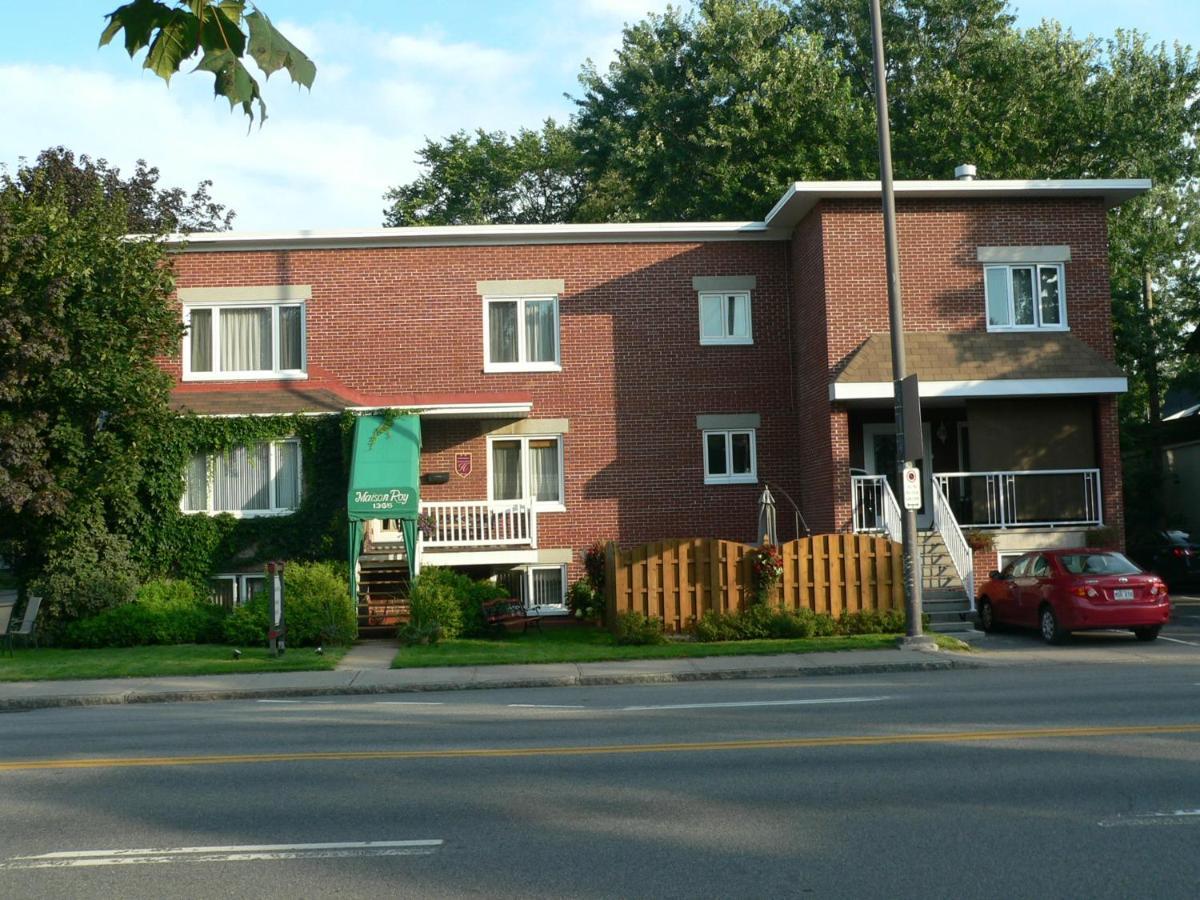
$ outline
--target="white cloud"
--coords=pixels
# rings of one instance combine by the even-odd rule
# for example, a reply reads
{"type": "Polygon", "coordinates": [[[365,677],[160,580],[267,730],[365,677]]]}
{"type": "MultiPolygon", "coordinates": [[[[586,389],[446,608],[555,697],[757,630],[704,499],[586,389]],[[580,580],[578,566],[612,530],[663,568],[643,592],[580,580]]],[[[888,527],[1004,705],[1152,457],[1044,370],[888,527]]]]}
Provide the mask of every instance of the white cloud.
{"type": "Polygon", "coordinates": [[[280,30],[318,63],[318,75],[312,91],[297,89],[283,72],[262,84],[270,118],[264,127],[250,128],[240,110],[231,113],[223,98],[213,99],[210,75],[180,73],[168,90],[161,80],[124,60],[98,59],[94,65],[0,64],[0,147],[0,161],[10,164],[58,143],[130,170],[139,157],[161,168],[163,185],[190,187],[208,177],[215,198],[238,210],[237,227],[244,230],[370,226],[381,222],[384,191],[419,174],[414,155],[427,137],[437,139],[459,130],[536,128],[548,115],[564,121],[573,108],[562,92],[578,93],[575,77],[585,56],[605,65],[619,41],[622,21],[641,18],[647,9],[665,6],[661,0],[589,0],[582,9],[569,0],[548,0],[543,8],[514,27],[514,34],[486,41],[458,39],[435,30],[407,33],[372,30],[342,16],[321,22],[279,21],[280,30]]]}

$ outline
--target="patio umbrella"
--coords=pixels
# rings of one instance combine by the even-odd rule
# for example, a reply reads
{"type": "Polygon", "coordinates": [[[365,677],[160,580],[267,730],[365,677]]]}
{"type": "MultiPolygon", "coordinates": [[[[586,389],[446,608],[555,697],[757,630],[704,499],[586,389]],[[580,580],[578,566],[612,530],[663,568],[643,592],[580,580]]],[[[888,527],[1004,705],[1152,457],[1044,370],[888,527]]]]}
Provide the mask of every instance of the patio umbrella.
{"type": "Polygon", "coordinates": [[[769,486],[764,485],[764,489],[759,500],[758,526],[756,538],[773,545],[778,545],[777,526],[777,516],[774,498],[770,491],[769,486]]]}

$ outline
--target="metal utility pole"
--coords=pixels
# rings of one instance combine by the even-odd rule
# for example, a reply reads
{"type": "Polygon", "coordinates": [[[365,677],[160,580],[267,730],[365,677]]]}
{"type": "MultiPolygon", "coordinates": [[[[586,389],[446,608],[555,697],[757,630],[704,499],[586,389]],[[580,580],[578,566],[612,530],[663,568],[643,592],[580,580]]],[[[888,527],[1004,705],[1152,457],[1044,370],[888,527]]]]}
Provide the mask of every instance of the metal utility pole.
{"type": "MultiPolygon", "coordinates": [[[[890,139],[890,132],[880,0],[870,0],[877,109],[877,123],[888,287],[889,319],[893,368],[897,450],[897,484],[905,485],[905,470],[912,466],[913,461],[923,456],[920,437],[919,409],[907,409],[902,384],[906,374],[905,346],[890,139]],[[916,414],[912,430],[918,436],[915,448],[905,438],[907,416],[916,414]]],[[[907,633],[900,646],[916,649],[936,648],[935,641],[922,634],[922,582],[921,555],[917,540],[917,510],[905,502],[902,527],[907,633]]]]}

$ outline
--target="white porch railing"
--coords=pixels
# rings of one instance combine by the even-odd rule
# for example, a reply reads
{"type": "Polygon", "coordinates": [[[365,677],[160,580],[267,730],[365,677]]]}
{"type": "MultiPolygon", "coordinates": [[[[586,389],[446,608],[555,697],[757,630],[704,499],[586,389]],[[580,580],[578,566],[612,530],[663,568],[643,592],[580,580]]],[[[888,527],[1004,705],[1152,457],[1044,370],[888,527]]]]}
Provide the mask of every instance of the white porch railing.
{"type": "Polygon", "coordinates": [[[901,542],[902,526],[901,511],[885,475],[871,475],[869,476],[852,476],[852,497],[854,528],[855,532],[885,532],[892,541],[901,542]]]}
{"type": "Polygon", "coordinates": [[[492,503],[485,501],[437,501],[420,503],[420,510],[430,526],[422,543],[425,548],[446,547],[521,546],[537,548],[537,515],[531,502],[519,503],[508,502],[492,503]]]}
{"type": "Polygon", "coordinates": [[[935,473],[935,480],[962,526],[981,528],[1081,526],[1098,526],[1103,524],[1100,469],[1062,469],[935,473]]]}
{"type": "Polygon", "coordinates": [[[942,483],[939,479],[932,486],[933,525],[941,536],[969,600],[971,612],[975,611],[975,595],[973,565],[973,552],[967,541],[943,491],[942,483]]]}

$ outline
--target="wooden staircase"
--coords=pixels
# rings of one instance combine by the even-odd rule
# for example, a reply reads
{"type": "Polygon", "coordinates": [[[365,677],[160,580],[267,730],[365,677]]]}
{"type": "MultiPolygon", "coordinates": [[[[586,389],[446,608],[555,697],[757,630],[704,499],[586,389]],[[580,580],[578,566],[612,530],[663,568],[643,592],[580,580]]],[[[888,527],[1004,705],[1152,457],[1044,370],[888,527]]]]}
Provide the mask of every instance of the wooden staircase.
{"type": "Polygon", "coordinates": [[[922,555],[923,610],[929,617],[929,629],[944,633],[960,633],[974,631],[975,618],[970,608],[970,599],[940,534],[935,530],[918,532],[922,555]]]}
{"type": "Polygon", "coordinates": [[[359,568],[357,605],[359,638],[383,638],[394,637],[398,626],[407,622],[410,614],[409,595],[411,580],[407,560],[386,553],[376,554],[366,553],[359,557],[359,568]]]}

